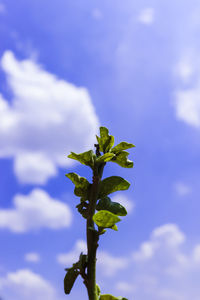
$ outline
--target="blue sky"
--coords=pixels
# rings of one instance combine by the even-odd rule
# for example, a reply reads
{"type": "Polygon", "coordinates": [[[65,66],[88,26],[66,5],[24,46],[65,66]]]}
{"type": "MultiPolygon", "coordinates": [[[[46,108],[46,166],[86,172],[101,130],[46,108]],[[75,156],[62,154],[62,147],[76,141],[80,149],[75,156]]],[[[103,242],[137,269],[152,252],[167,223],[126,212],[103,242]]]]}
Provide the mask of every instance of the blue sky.
{"type": "Polygon", "coordinates": [[[80,278],[76,283],[71,294],[67,297],[63,293],[64,268],[71,265],[85,248],[85,225],[75,208],[78,200],[73,194],[73,185],[65,177],[65,173],[73,171],[92,180],[89,168],[75,164],[66,158],[70,151],[81,152],[92,148],[100,125],[107,126],[117,143],[123,140],[136,144],[130,155],[135,164],[134,169],[124,169],[116,165],[107,165],[104,176],[119,175],[130,181],[131,186],[128,191],[114,195],[113,199],[125,205],[129,213],[119,225],[119,232],[109,231],[101,239],[98,255],[98,281],[103,292],[126,297],[130,300],[198,300],[200,293],[199,281],[200,269],[199,169],[200,99],[199,19],[200,5],[198,1],[121,1],[117,0],[89,1],[44,0],[24,1],[0,0],[0,199],[0,295],[3,300],[39,300],[88,299],[80,278]]]}

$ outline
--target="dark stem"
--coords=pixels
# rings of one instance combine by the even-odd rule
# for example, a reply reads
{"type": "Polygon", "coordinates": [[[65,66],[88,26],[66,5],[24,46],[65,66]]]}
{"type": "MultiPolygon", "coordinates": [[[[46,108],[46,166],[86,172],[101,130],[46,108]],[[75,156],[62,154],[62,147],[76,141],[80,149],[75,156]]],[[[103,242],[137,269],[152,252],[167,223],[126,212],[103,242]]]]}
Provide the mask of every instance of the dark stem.
{"type": "Polygon", "coordinates": [[[89,204],[89,209],[87,221],[87,241],[88,257],[87,278],[87,288],[89,300],[98,300],[96,285],[96,255],[98,246],[99,234],[95,229],[93,218],[93,216],[95,213],[96,204],[98,196],[99,188],[99,186],[101,179],[105,163],[104,163],[99,166],[95,166],[94,168],[93,175],[93,181],[92,186],[90,191],[89,204]]]}

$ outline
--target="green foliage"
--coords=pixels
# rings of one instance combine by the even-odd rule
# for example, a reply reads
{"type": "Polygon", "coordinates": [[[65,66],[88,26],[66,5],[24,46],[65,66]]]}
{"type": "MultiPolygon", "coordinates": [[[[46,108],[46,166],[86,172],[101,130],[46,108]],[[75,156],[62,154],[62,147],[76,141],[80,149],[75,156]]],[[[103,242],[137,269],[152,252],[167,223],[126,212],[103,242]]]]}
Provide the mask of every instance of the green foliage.
{"type": "Polygon", "coordinates": [[[69,173],[64,176],[68,177],[75,185],[74,194],[79,197],[82,197],[84,199],[88,199],[89,195],[89,187],[90,185],[86,178],[82,177],[75,173],[69,173]]]}
{"type": "Polygon", "coordinates": [[[105,179],[101,181],[100,186],[100,190],[98,195],[98,199],[101,198],[102,198],[112,193],[117,191],[126,190],[129,188],[130,184],[130,183],[121,177],[119,176],[110,176],[112,177],[105,178],[105,179]]]}
{"type": "Polygon", "coordinates": [[[133,162],[130,160],[128,158],[129,153],[125,151],[123,151],[116,153],[116,154],[112,159],[111,161],[116,163],[122,167],[127,168],[132,168],[133,166],[133,162]]]}
{"type": "Polygon", "coordinates": [[[129,154],[126,150],[135,147],[132,143],[122,142],[115,146],[114,145],[114,136],[110,135],[108,129],[105,127],[100,127],[100,136],[96,136],[98,144],[95,144],[96,150],[96,154],[91,150],[78,154],[73,152],[67,157],[79,161],[81,164],[89,166],[93,172],[93,182],[89,183],[87,179],[75,173],[69,173],[65,175],[72,181],[75,186],[74,190],[74,194],[80,198],[80,203],[76,207],[78,211],[87,221],[87,239],[88,255],[80,254],[79,261],[73,264],[72,268],[68,268],[64,280],[64,290],[66,294],[69,294],[75,282],[76,279],[80,274],[83,279],[89,295],[89,300],[127,300],[126,298],[113,296],[109,294],[101,295],[100,287],[96,283],[94,279],[96,276],[95,272],[96,266],[96,250],[98,246],[98,242],[101,235],[105,233],[107,228],[117,231],[118,229],[116,223],[122,220],[118,216],[127,216],[127,211],[119,202],[114,202],[108,197],[111,193],[129,189],[130,183],[120,176],[112,176],[101,180],[104,167],[109,162],[114,162],[125,168],[133,168],[133,162],[128,159],[129,154]],[[98,229],[97,231],[95,224],[97,225],[98,229]]]}
{"type": "Polygon", "coordinates": [[[67,176],[65,177],[67,177],[74,183],[77,188],[82,188],[87,189],[89,185],[89,183],[85,177],[82,177],[75,173],[69,173],[65,175],[67,176]]]}
{"type": "Polygon", "coordinates": [[[123,150],[125,150],[136,146],[130,143],[124,142],[122,142],[120,143],[114,147],[112,148],[112,152],[114,153],[118,153],[122,151],[123,150]]]}
{"type": "Polygon", "coordinates": [[[102,210],[106,210],[111,212],[116,215],[121,216],[126,216],[127,214],[127,212],[125,208],[119,203],[111,201],[112,200],[108,197],[103,197],[105,198],[100,199],[96,206],[96,208],[98,211],[102,210]]]}
{"type": "Polygon", "coordinates": [[[115,155],[114,153],[105,153],[105,154],[97,158],[96,162],[99,163],[107,162],[111,160],[115,155]]]}
{"type": "Polygon", "coordinates": [[[109,228],[113,229],[117,227],[112,228],[116,223],[122,220],[116,215],[108,211],[104,210],[99,210],[93,217],[93,219],[97,226],[104,228],[109,228]]]}
{"type": "Polygon", "coordinates": [[[99,300],[129,300],[127,298],[121,297],[116,297],[109,294],[103,294],[105,295],[101,295],[99,300]]]}
{"type": "Polygon", "coordinates": [[[99,146],[100,151],[104,153],[106,153],[110,151],[114,144],[114,136],[109,135],[109,132],[107,128],[105,127],[100,127],[100,137],[96,136],[99,146]]]}
{"type": "Polygon", "coordinates": [[[99,285],[97,284],[96,283],[97,296],[100,297],[101,290],[100,289],[99,285]]]}
{"type": "Polygon", "coordinates": [[[76,160],[85,165],[90,166],[93,170],[94,164],[94,154],[92,150],[90,150],[79,154],[77,154],[73,152],[72,151],[70,155],[68,155],[68,159],[69,158],[76,160]]]}
{"type": "Polygon", "coordinates": [[[64,279],[64,288],[65,294],[70,294],[72,288],[79,274],[79,271],[72,267],[68,269],[64,279]]]}

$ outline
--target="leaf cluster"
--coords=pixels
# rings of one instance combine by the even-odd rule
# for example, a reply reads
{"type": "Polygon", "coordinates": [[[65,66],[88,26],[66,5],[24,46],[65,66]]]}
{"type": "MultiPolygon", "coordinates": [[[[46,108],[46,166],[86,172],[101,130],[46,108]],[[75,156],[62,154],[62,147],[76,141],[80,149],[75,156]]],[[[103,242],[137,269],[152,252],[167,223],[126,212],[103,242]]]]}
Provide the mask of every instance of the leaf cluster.
{"type": "MultiPolygon", "coordinates": [[[[120,203],[112,201],[109,195],[117,191],[127,190],[131,184],[120,176],[111,176],[99,181],[98,190],[96,197],[96,199],[92,199],[92,189],[95,179],[103,168],[107,162],[113,162],[125,168],[133,168],[133,162],[127,158],[129,154],[126,150],[135,146],[132,144],[126,142],[122,142],[115,146],[114,145],[114,136],[110,135],[108,129],[105,127],[100,127],[100,136],[96,136],[98,144],[96,145],[96,153],[91,150],[78,154],[73,152],[67,157],[79,161],[80,163],[90,167],[93,172],[93,183],[91,183],[84,177],[82,177],[75,173],[69,173],[65,175],[72,181],[75,186],[74,190],[74,194],[80,198],[80,203],[76,205],[78,212],[86,219],[91,218],[98,227],[98,231],[92,227],[88,229],[94,230],[100,235],[106,232],[107,228],[118,230],[116,223],[122,220],[118,216],[127,216],[127,211],[120,203]],[[91,201],[95,201],[95,211],[98,211],[91,216],[90,217],[89,209],[91,201]]],[[[81,254],[78,262],[68,269],[64,281],[65,294],[69,294],[78,275],[81,274],[83,278],[87,278],[85,271],[87,267],[87,255],[81,254]]],[[[97,285],[99,300],[128,300],[125,298],[119,297],[115,297],[109,294],[101,295],[99,287],[97,285]]]]}

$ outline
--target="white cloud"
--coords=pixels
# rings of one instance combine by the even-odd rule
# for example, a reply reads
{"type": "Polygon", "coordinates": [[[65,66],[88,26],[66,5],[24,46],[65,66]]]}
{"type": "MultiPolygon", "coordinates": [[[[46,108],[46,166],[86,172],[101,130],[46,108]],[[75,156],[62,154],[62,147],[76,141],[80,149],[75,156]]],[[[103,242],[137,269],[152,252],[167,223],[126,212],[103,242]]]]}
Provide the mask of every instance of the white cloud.
{"type": "Polygon", "coordinates": [[[44,70],[41,66],[30,60],[18,61],[12,52],[6,51],[3,56],[1,62],[1,66],[6,74],[9,85],[13,93],[13,98],[11,103],[7,102],[1,94],[0,99],[0,158],[14,158],[14,167],[15,173],[20,181],[24,183],[34,183],[45,184],[48,178],[57,174],[57,168],[71,165],[73,161],[67,158],[67,154],[71,151],[78,152],[87,150],[93,146],[98,127],[98,119],[96,114],[87,89],[77,87],[64,80],[59,79],[54,75],[44,70]]]}
{"type": "Polygon", "coordinates": [[[26,269],[22,269],[15,272],[10,272],[4,277],[0,279],[0,289],[3,299],[12,300],[14,299],[19,300],[45,300],[43,299],[53,300],[57,299],[56,297],[56,293],[51,283],[43,278],[38,274],[34,273],[30,270],[26,269]]]}
{"type": "Polygon", "coordinates": [[[57,257],[57,261],[61,264],[65,266],[70,265],[78,261],[80,254],[82,251],[85,255],[87,252],[87,245],[85,241],[81,240],[77,240],[77,241],[72,251],[71,251],[67,253],[58,254],[57,257]]]}
{"type": "Polygon", "coordinates": [[[200,128],[200,84],[197,84],[194,88],[188,89],[181,89],[176,91],[175,94],[175,104],[174,102],[175,107],[176,117],[192,126],[197,127],[195,128],[200,128]]]}
{"type": "Polygon", "coordinates": [[[37,230],[41,228],[46,228],[57,229],[70,226],[72,218],[71,211],[67,204],[62,203],[56,199],[51,198],[44,190],[39,189],[35,189],[28,195],[16,195],[14,198],[14,208],[0,210],[0,228],[4,230],[4,228],[17,233],[21,233],[26,232],[32,230],[37,230]]]}
{"type": "Polygon", "coordinates": [[[154,9],[149,7],[150,8],[146,8],[141,11],[138,17],[138,21],[141,23],[148,25],[152,24],[154,21],[155,10],[154,9]]]}
{"type": "Polygon", "coordinates": [[[34,252],[29,252],[31,253],[26,253],[24,257],[25,261],[36,263],[40,261],[40,255],[38,253],[34,252]]]}
{"type": "Polygon", "coordinates": [[[175,224],[167,224],[165,225],[161,226],[153,230],[150,240],[142,243],[139,250],[133,253],[133,257],[134,261],[143,261],[152,259],[160,250],[161,248],[163,249],[176,248],[185,241],[185,237],[184,235],[175,224]]]}
{"type": "Polygon", "coordinates": [[[128,279],[116,285],[116,289],[124,291],[126,297],[131,299],[133,298],[143,300],[149,299],[150,300],[184,300],[193,299],[198,300],[200,292],[199,284],[197,279],[200,275],[200,245],[198,244],[194,247],[192,247],[192,251],[188,251],[189,247],[185,247],[186,239],[185,235],[180,230],[176,224],[166,224],[153,230],[149,239],[141,243],[138,251],[134,251],[132,256],[133,264],[129,264],[131,268],[126,270],[129,275],[128,279]],[[132,286],[134,287],[132,291],[128,288],[132,286]]]}
{"type": "Polygon", "coordinates": [[[122,194],[118,193],[120,194],[115,195],[112,197],[112,201],[117,202],[118,202],[125,207],[128,213],[130,213],[134,210],[135,206],[135,203],[126,196],[122,194]]]}
{"type": "Polygon", "coordinates": [[[190,125],[199,129],[200,127],[200,96],[199,98],[200,90],[200,73],[199,71],[200,61],[199,57],[197,53],[195,53],[195,49],[188,51],[182,56],[180,60],[175,67],[174,73],[176,77],[177,83],[180,86],[175,89],[174,95],[174,102],[173,102],[177,119],[181,120],[190,125]]]}
{"type": "MultiPolygon", "coordinates": [[[[117,295],[119,292],[125,297],[129,299],[152,300],[185,300],[192,299],[199,300],[200,288],[198,279],[200,275],[200,244],[197,244],[193,247],[188,244],[185,234],[179,228],[176,224],[165,224],[154,229],[147,240],[142,242],[138,250],[121,257],[113,255],[105,251],[99,250],[97,253],[97,263],[98,281],[106,292],[110,287],[111,282],[115,276],[115,282],[112,288],[112,293],[117,295]]],[[[66,260],[61,261],[65,266],[72,263],[77,260],[82,248],[77,246],[78,242],[73,250],[66,255],[66,260]],[[72,255],[75,251],[76,255],[72,255]]],[[[82,244],[86,246],[84,241],[81,241],[82,244]]]]}
{"type": "Polygon", "coordinates": [[[186,83],[189,82],[194,72],[194,67],[190,58],[188,57],[183,57],[176,66],[175,70],[175,74],[180,77],[181,80],[186,83]]]}
{"type": "Polygon", "coordinates": [[[120,257],[114,256],[105,251],[98,251],[97,254],[97,268],[99,267],[101,271],[101,272],[104,276],[111,277],[117,273],[120,270],[126,269],[128,265],[128,259],[125,257],[120,257]]]}
{"type": "Polygon", "coordinates": [[[175,247],[181,244],[185,241],[185,236],[179,229],[176,224],[166,224],[164,225],[159,227],[153,230],[151,237],[153,241],[164,244],[166,244],[169,246],[175,247]]]}
{"type": "Polygon", "coordinates": [[[175,189],[178,195],[180,196],[184,196],[188,195],[191,191],[191,188],[189,186],[182,182],[177,182],[175,185],[175,189]]]}

